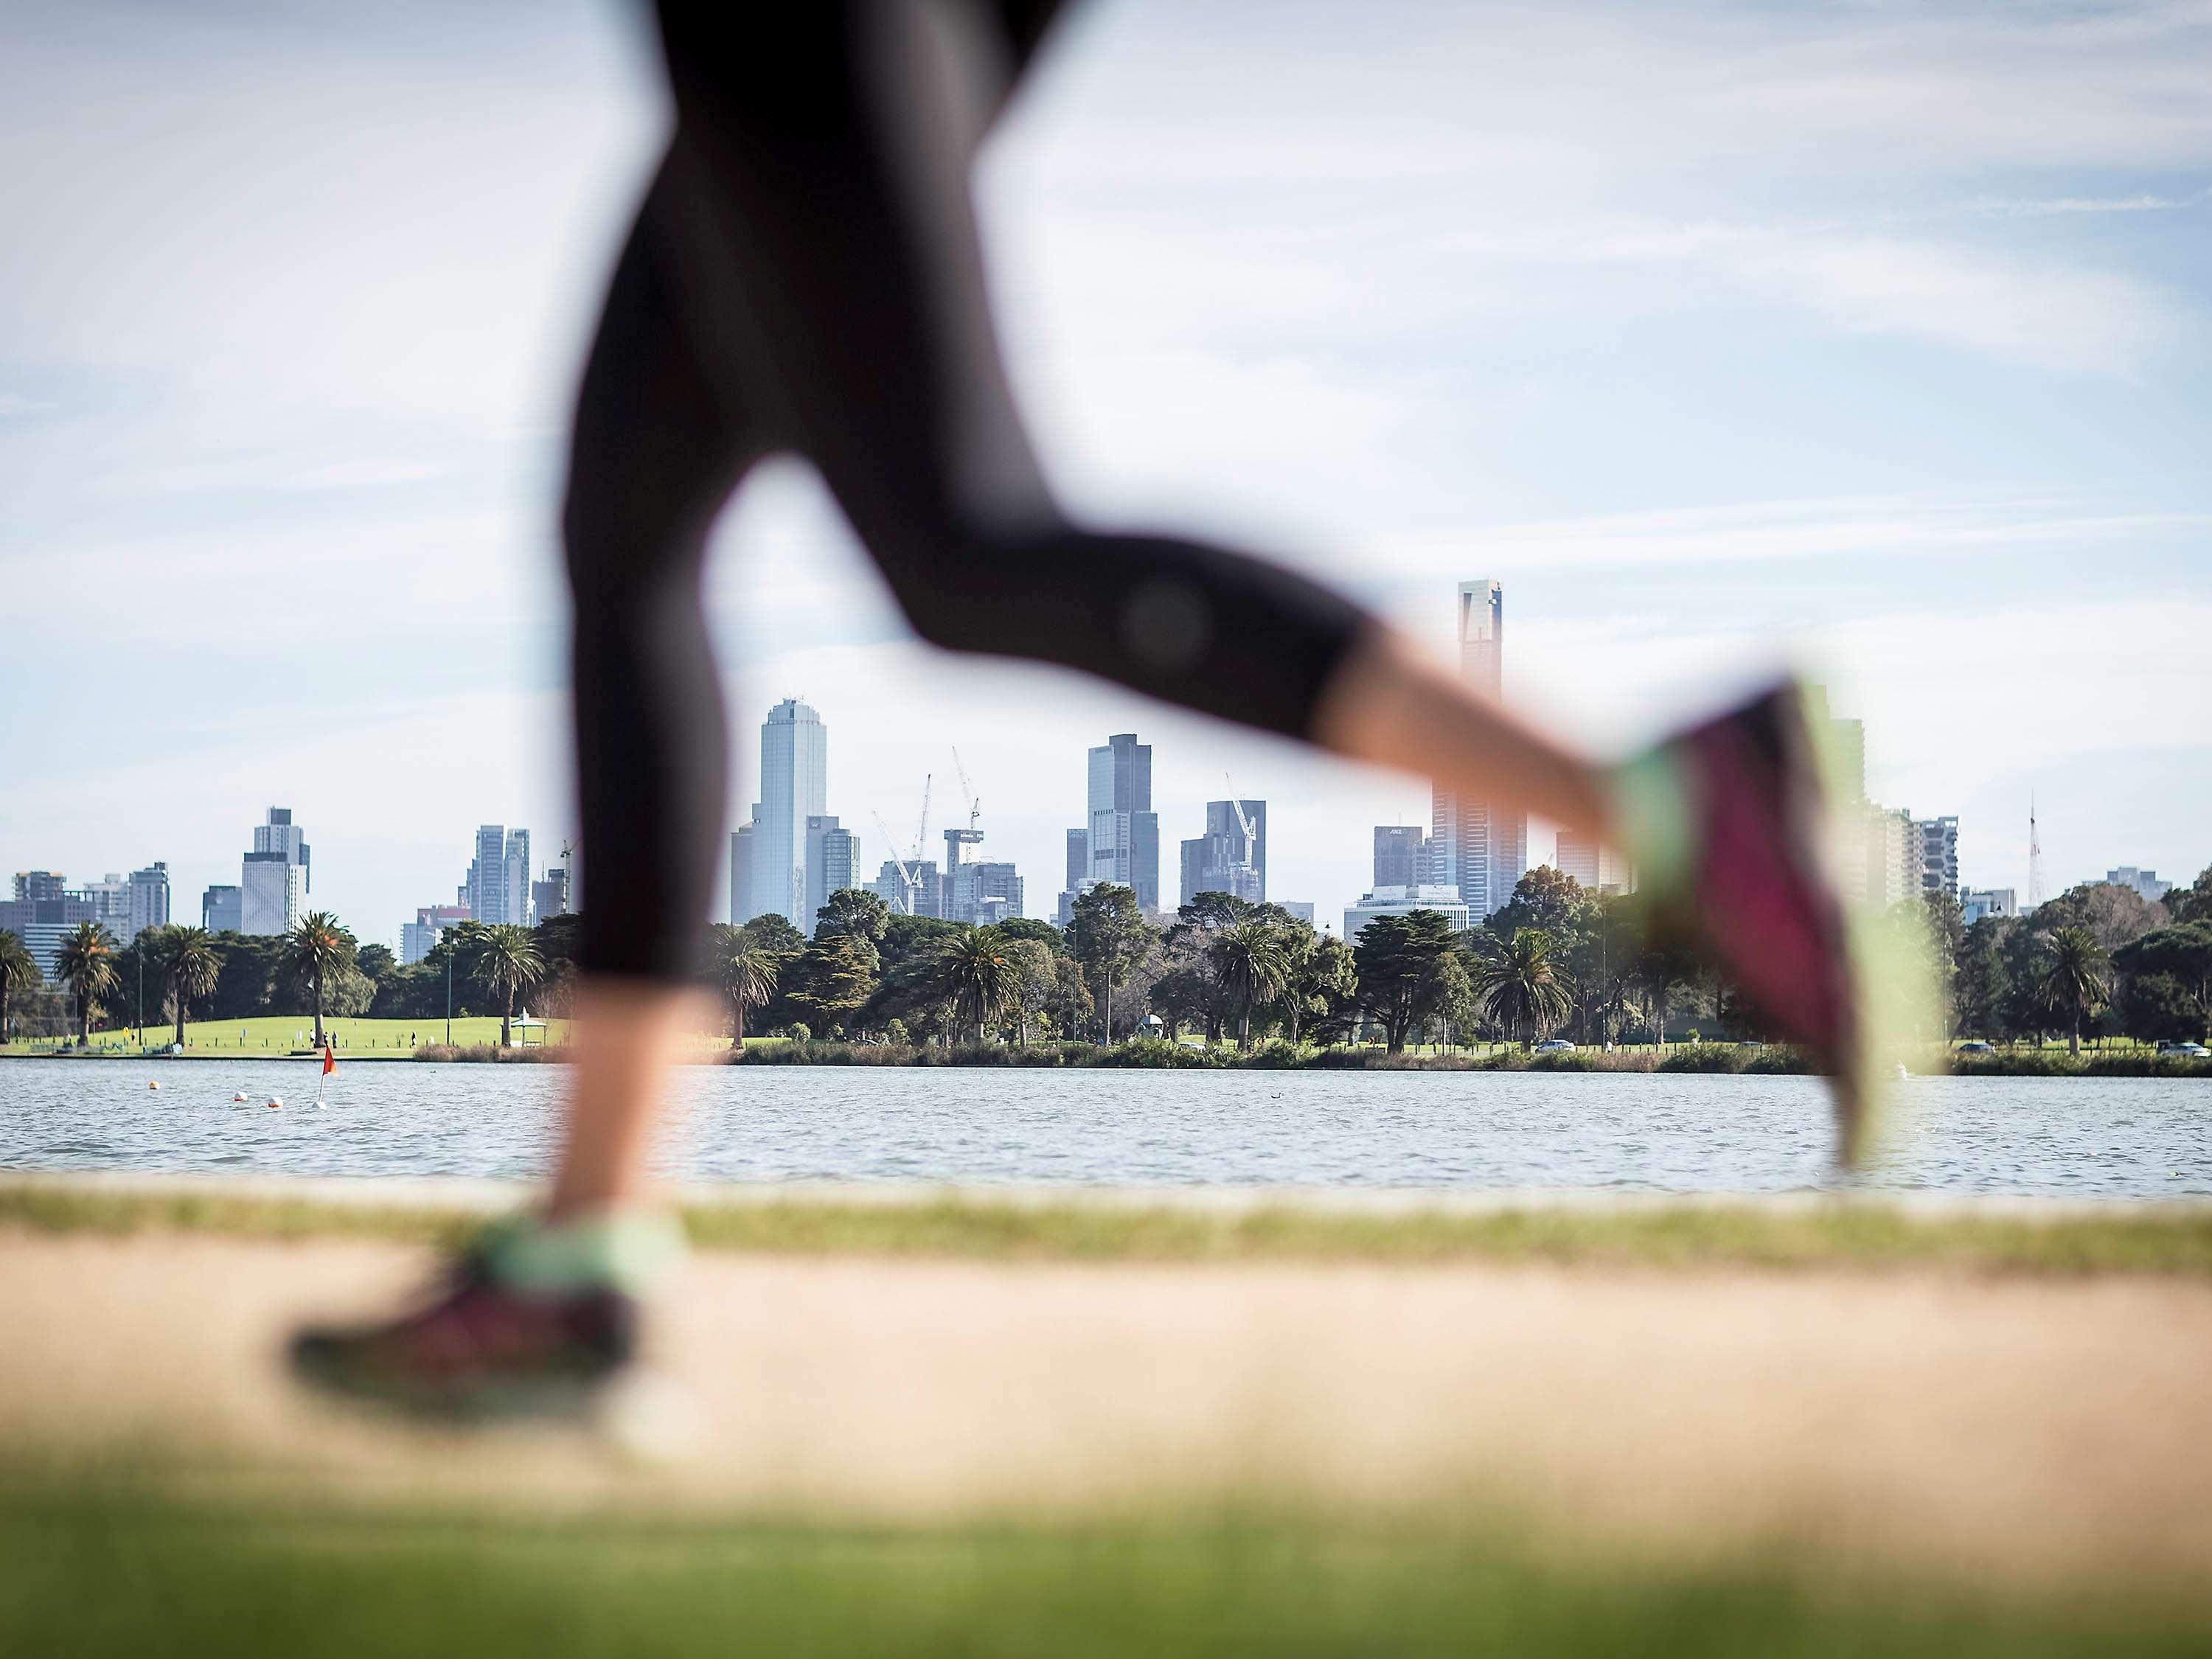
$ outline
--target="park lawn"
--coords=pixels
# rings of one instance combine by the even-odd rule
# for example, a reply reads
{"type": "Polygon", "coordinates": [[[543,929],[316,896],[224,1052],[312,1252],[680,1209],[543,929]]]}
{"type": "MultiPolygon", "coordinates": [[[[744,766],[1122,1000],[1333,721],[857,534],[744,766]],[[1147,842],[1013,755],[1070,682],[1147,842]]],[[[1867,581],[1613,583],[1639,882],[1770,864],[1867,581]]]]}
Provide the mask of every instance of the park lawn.
{"type": "MultiPolygon", "coordinates": [[[[312,1015],[258,1016],[239,1020],[190,1022],[185,1029],[187,1053],[283,1054],[311,1043],[314,1024],[312,1015]]],[[[392,1019],[325,1016],[325,1030],[342,1053],[405,1050],[417,1045],[445,1042],[447,1026],[444,1018],[392,1019]]],[[[498,1042],[501,1022],[497,1016],[456,1017],[452,1023],[453,1041],[459,1046],[498,1042]]],[[[140,1035],[136,1027],[91,1033],[94,1048],[137,1052],[140,1035]]],[[[143,1032],[148,1048],[165,1048],[174,1039],[173,1025],[150,1024],[143,1032]]],[[[554,1042],[564,1040],[568,1021],[557,1020],[530,1032],[533,1044],[541,1034],[554,1042]]],[[[8,1053],[38,1052],[53,1048],[54,1038],[9,1044],[8,1053]]]]}
{"type": "Polygon", "coordinates": [[[1368,1523],[1293,1514],[896,1527],[596,1513],[537,1518],[493,1510],[417,1513],[319,1499],[190,1497],[147,1479],[0,1478],[0,1656],[319,1656],[322,1659],[428,1654],[568,1656],[775,1655],[1086,1656],[1468,1654],[1574,1656],[1650,1654],[2003,1656],[2203,1654],[2212,1633],[2206,1607],[2120,1585],[2086,1600],[2016,1585],[1943,1588],[1824,1566],[1810,1549],[1698,1565],[1622,1559],[1600,1548],[1540,1552],[1508,1527],[1474,1520],[1368,1523]]]}

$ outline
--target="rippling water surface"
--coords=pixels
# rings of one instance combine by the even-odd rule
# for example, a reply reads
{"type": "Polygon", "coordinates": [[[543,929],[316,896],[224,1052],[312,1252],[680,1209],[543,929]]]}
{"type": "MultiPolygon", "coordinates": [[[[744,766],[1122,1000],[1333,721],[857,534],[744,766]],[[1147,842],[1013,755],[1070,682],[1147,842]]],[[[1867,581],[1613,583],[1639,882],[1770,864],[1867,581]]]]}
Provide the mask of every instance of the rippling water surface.
{"type": "MultiPolygon", "coordinates": [[[[842,1178],[1157,1184],[1213,1183],[1771,1190],[1826,1182],[1830,1133],[1823,1090],[1808,1079],[1619,1074],[1067,1071],[690,1067],[662,1160],[671,1173],[696,1179],[842,1178]]],[[[332,1078],[325,1109],[312,1109],[315,1063],[0,1061],[0,1166],[21,1169],[282,1173],[307,1176],[534,1176],[544,1168],[566,1073],[562,1067],[356,1062],[332,1078]],[[259,1104],[272,1091],[287,1100],[279,1112],[259,1104]]],[[[2197,1080],[1936,1079],[1902,1085],[1906,1109],[1871,1185],[1958,1192],[2164,1198],[2212,1193],[2212,1086],[2197,1080]]]]}

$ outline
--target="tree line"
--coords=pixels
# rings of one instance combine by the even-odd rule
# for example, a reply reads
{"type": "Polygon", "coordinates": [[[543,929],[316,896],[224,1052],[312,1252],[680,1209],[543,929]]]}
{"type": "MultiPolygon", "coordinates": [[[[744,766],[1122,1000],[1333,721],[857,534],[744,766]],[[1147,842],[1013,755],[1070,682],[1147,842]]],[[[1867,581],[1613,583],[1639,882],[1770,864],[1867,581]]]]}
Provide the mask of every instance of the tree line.
{"type": "MultiPolygon", "coordinates": [[[[1524,875],[1507,905],[1475,927],[1455,933],[1435,910],[1377,919],[1346,944],[1279,907],[1206,892],[1156,926],[1127,887],[1101,884],[1077,897],[1067,929],[1021,917],[984,927],[894,913],[876,893],[849,888],[830,896],[809,936],[777,914],[705,931],[698,977],[718,991],[734,1042],[751,1032],[914,1043],[1051,1039],[1114,1042],[1141,1033],[1237,1044],[1379,1040],[1393,1053],[1424,1042],[1665,1042],[1672,1036],[1737,1040],[1763,1034],[1731,983],[1694,952],[1653,935],[1638,897],[1593,892],[1548,866],[1524,875]]],[[[312,912],[286,934],[266,938],[165,927],[122,946],[98,923],[83,923],[64,941],[52,990],[14,934],[0,931],[0,1040],[27,1024],[40,1035],[128,1023],[141,1006],[173,1026],[270,1014],[313,1017],[319,1044],[325,1014],[414,1018],[499,1013],[505,1043],[520,1008],[568,1012],[579,917],[552,916],[532,928],[465,922],[447,930],[424,962],[402,967],[382,945],[362,945],[329,913],[312,912]]],[[[1906,902],[1881,919],[1902,949],[1919,952],[1942,994],[1942,1030],[2001,1042],[2204,1039],[2212,1023],[2212,867],[2158,904],[2112,884],[2083,884],[2021,918],[1985,917],[1968,928],[1950,894],[1906,902]]]]}

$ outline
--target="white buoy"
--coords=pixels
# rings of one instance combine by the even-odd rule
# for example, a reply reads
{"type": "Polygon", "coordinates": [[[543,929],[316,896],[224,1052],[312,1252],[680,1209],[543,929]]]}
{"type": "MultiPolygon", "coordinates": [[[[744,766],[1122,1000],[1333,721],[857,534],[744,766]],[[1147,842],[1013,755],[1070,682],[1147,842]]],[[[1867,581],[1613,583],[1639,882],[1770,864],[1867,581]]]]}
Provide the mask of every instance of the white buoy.
{"type": "Polygon", "coordinates": [[[283,1103],[280,1097],[273,1095],[267,1099],[265,1105],[271,1109],[281,1109],[283,1103]]]}
{"type": "Polygon", "coordinates": [[[248,1099],[245,1092],[240,1091],[234,1094],[234,1103],[246,1103],[248,1099]]]}

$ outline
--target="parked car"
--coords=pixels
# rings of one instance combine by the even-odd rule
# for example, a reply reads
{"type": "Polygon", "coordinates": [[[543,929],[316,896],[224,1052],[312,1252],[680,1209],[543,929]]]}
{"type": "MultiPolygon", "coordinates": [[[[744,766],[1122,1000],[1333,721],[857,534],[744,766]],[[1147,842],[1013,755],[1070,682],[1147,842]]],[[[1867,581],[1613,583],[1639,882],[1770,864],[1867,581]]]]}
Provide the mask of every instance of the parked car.
{"type": "Polygon", "coordinates": [[[1578,1045],[1570,1040],[1555,1037],[1534,1044],[1534,1052],[1538,1054],[1574,1052],[1578,1045]]]}
{"type": "Polygon", "coordinates": [[[2181,1042],[2160,1042],[2156,1051],[2161,1054],[2188,1058],[2212,1057],[2212,1051],[2195,1042],[2185,1041],[2181,1042]]]}
{"type": "Polygon", "coordinates": [[[1992,1045],[1985,1041],[1974,1040],[1959,1043],[1956,1052],[1961,1054],[1987,1054],[1994,1052],[1992,1045]]]}

